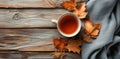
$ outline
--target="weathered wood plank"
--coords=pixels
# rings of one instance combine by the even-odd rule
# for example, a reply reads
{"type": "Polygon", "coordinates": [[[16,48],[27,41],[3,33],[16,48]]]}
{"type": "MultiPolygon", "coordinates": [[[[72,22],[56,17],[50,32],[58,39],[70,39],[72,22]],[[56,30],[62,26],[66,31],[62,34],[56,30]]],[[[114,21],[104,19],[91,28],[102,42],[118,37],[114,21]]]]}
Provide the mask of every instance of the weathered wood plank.
{"type": "MultiPolygon", "coordinates": [[[[7,53],[9,53],[7,52],[5,53],[3,52],[4,51],[0,52],[1,53],[3,53],[5,54],[2,54],[0,54],[0,58],[3,59],[24,59],[22,58],[29,59],[54,59],[50,53],[45,53],[42,51],[46,51],[44,52],[49,51],[47,52],[51,51],[55,51],[54,46],[53,48],[53,43],[51,44],[53,38],[62,37],[57,31],[56,29],[0,29],[0,46],[1,44],[0,50],[9,51],[9,50],[13,50],[11,53],[10,51],[9,54],[6,54],[7,53]],[[29,54],[22,53],[22,54],[19,52],[30,52],[35,53],[33,52],[38,52],[40,53],[36,55],[36,54],[29,55],[29,54]],[[15,50],[19,50],[17,51],[13,51],[15,50]],[[50,42],[50,46],[49,44],[50,42]],[[41,53],[42,52],[44,53],[41,53]]],[[[77,54],[75,54],[67,53],[67,56],[64,57],[64,59],[80,59],[81,57],[77,54]]]]}
{"type": "Polygon", "coordinates": [[[56,50],[53,46],[53,42],[52,45],[48,45],[44,46],[46,45],[40,46],[35,46],[29,47],[19,48],[18,51],[25,52],[38,52],[45,51],[45,52],[49,51],[47,52],[51,51],[55,51],[56,50]]]}
{"type": "MultiPolygon", "coordinates": [[[[61,3],[59,3],[59,0],[0,0],[0,8],[54,8],[59,7],[61,7],[56,5],[61,3]]],[[[76,0],[76,2],[79,2],[81,0],[76,0]]],[[[63,1],[64,1],[65,0],[63,0],[63,1]]]]}
{"type": "Polygon", "coordinates": [[[0,54],[0,59],[22,59],[22,55],[20,54],[0,54]]]}
{"type": "MultiPolygon", "coordinates": [[[[39,54],[32,54],[28,55],[28,59],[55,59],[52,55],[51,53],[41,53],[39,54]]],[[[65,54],[67,55],[62,58],[65,59],[81,59],[80,55],[79,54],[67,53],[65,54]]],[[[57,59],[57,58],[56,57],[56,59],[57,59]]]]}
{"type": "Polygon", "coordinates": [[[36,48],[40,50],[38,51],[53,51],[54,49],[52,40],[54,39],[52,38],[57,38],[62,37],[58,32],[56,29],[0,29],[0,50],[19,50],[20,48],[21,52],[23,49],[23,51],[27,50],[25,51],[31,51],[31,49],[27,49],[32,47],[34,51],[35,49],[36,51],[36,48]]]}
{"type": "MultiPolygon", "coordinates": [[[[45,53],[41,52],[43,53],[37,53],[37,54],[33,52],[34,53],[30,54],[22,53],[23,54],[19,53],[12,54],[10,53],[4,54],[0,54],[0,59],[54,59],[54,58],[50,52],[45,53]]],[[[66,57],[65,55],[63,59],[81,59],[81,56],[79,54],[67,53],[66,52],[66,57]]]]}
{"type": "Polygon", "coordinates": [[[52,23],[51,20],[52,19],[56,19],[57,20],[62,14],[67,13],[69,12],[63,9],[0,9],[0,28],[45,28],[50,27],[48,28],[56,27],[56,24],[52,23]]]}

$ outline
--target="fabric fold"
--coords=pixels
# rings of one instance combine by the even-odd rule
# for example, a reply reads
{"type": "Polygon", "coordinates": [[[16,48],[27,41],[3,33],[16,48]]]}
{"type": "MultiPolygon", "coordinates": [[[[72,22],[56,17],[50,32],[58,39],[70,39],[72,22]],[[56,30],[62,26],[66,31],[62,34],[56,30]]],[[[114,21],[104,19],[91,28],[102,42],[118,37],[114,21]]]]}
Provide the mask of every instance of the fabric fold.
{"type": "Polygon", "coordinates": [[[90,43],[83,43],[82,50],[82,59],[119,59],[120,57],[120,0],[86,0],[87,8],[88,14],[91,20],[95,23],[101,23],[102,25],[102,27],[100,31],[99,36],[95,39],[94,39],[92,43],[88,44],[90,43]]]}

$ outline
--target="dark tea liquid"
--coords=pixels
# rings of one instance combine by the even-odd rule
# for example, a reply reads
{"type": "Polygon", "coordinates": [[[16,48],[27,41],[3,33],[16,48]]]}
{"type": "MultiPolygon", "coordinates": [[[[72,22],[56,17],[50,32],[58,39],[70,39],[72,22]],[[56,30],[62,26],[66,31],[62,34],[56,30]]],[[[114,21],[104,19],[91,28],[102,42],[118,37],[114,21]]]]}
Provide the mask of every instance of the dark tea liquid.
{"type": "Polygon", "coordinates": [[[70,34],[74,33],[77,29],[78,28],[78,24],[77,20],[74,16],[68,15],[67,15],[62,18],[61,19],[59,24],[60,28],[61,31],[66,34],[70,34]]]}

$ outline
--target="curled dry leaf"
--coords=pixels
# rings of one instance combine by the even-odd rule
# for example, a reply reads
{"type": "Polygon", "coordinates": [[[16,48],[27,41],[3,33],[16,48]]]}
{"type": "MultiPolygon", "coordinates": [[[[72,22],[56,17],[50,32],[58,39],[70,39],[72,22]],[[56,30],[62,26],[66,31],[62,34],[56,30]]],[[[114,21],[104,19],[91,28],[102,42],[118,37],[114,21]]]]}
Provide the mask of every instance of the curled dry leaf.
{"type": "Polygon", "coordinates": [[[79,34],[79,38],[82,39],[82,43],[83,41],[87,43],[91,43],[92,41],[92,40],[88,35],[84,34],[79,34]]]}
{"type": "Polygon", "coordinates": [[[93,24],[91,20],[89,19],[88,19],[85,21],[84,28],[86,34],[91,36],[92,38],[96,38],[98,36],[100,29],[102,25],[100,24],[93,24]]]}
{"type": "Polygon", "coordinates": [[[74,10],[76,8],[76,4],[75,0],[69,0],[71,1],[66,1],[61,4],[62,7],[70,11],[74,10]]]}
{"type": "Polygon", "coordinates": [[[62,7],[70,11],[73,11],[74,14],[78,16],[78,18],[82,19],[86,18],[86,17],[88,13],[86,11],[86,6],[85,2],[81,2],[79,6],[77,7],[79,8],[76,8],[77,4],[75,1],[76,0],[69,0],[71,1],[66,1],[61,4],[62,7]]]}
{"type": "Polygon", "coordinates": [[[57,38],[53,40],[55,48],[59,50],[64,50],[66,46],[66,42],[65,39],[61,38],[59,39],[57,38]]]}
{"type": "Polygon", "coordinates": [[[90,35],[92,38],[96,38],[98,36],[99,30],[97,29],[93,31],[90,35]]]}
{"type": "Polygon", "coordinates": [[[66,50],[67,48],[69,52],[72,51],[72,52],[80,54],[81,49],[80,46],[82,45],[82,41],[80,40],[70,39],[68,42],[67,47],[66,45],[66,50]]]}
{"type": "Polygon", "coordinates": [[[86,35],[84,35],[83,40],[84,41],[88,43],[91,43],[93,41],[86,35]]]}
{"type": "Polygon", "coordinates": [[[84,6],[86,6],[85,2],[79,3],[81,4],[77,7],[79,8],[76,8],[77,4],[75,1],[76,0],[69,0],[71,1],[66,1],[61,4],[62,7],[70,11],[73,11],[74,14],[78,16],[78,18],[82,19],[86,17],[88,13],[86,11],[86,7],[84,6]]]}
{"type": "Polygon", "coordinates": [[[64,56],[66,55],[65,52],[53,52],[52,54],[54,58],[63,59],[64,56]]]}
{"type": "Polygon", "coordinates": [[[86,17],[88,13],[86,11],[86,6],[85,2],[80,3],[80,5],[77,10],[76,8],[73,13],[79,17],[81,19],[86,18],[86,17]]]}
{"type": "Polygon", "coordinates": [[[93,31],[94,27],[91,20],[89,20],[89,19],[85,21],[84,28],[86,34],[88,35],[93,31]]]}

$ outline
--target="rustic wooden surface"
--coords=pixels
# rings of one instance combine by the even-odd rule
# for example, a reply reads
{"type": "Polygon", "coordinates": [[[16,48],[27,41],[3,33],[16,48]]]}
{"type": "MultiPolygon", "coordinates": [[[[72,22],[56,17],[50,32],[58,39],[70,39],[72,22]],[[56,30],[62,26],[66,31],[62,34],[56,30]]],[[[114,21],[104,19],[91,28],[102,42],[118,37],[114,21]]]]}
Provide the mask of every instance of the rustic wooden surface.
{"type": "MultiPolygon", "coordinates": [[[[0,29],[0,58],[5,59],[15,59],[13,58],[24,59],[22,58],[27,59],[53,59],[52,55],[50,54],[55,51],[56,51],[53,45],[53,41],[52,43],[53,38],[64,37],[62,36],[58,33],[57,29],[0,29]],[[35,53],[37,52],[37,54],[33,54],[35,53]]],[[[81,58],[80,55],[71,53],[67,53],[67,55],[63,58],[66,59],[79,59],[81,58]]]]}
{"type": "MultiPolygon", "coordinates": [[[[51,52],[57,51],[56,50],[54,47],[52,40],[55,38],[64,37],[60,35],[56,28],[56,24],[52,23],[51,20],[54,19],[58,20],[58,19],[62,14],[67,13],[69,12],[65,10],[60,8],[60,6],[56,6],[56,2],[59,0],[0,0],[0,59],[53,59],[51,52]],[[30,9],[27,9],[28,8],[30,9]]],[[[76,54],[70,53],[67,52],[67,55],[63,58],[66,59],[81,59],[80,55],[76,54]]],[[[80,0],[76,0],[76,2],[80,2],[80,0]]]]}
{"type": "Polygon", "coordinates": [[[41,28],[52,27],[56,27],[54,23],[51,22],[52,18],[53,19],[59,20],[58,19],[62,14],[67,13],[69,12],[63,9],[0,9],[0,28],[41,28]]]}
{"type": "MultiPolygon", "coordinates": [[[[41,53],[33,53],[35,54],[27,53],[20,53],[8,54],[10,53],[6,54],[1,54],[0,56],[2,57],[0,59],[54,59],[51,54],[51,52],[43,52],[41,53]]],[[[66,53],[66,57],[65,55],[64,59],[80,59],[81,58],[80,55],[71,53],[66,53]]]]}
{"type": "MultiPolygon", "coordinates": [[[[47,48],[53,48],[48,46],[51,45],[53,45],[52,39],[55,38],[61,37],[60,36],[56,29],[0,29],[0,45],[1,43],[0,48],[1,50],[10,49],[11,50],[12,49],[16,50],[30,46],[38,46],[45,47],[45,45],[49,47],[47,48]]],[[[49,51],[51,51],[50,49],[49,51]]]]}
{"type": "MultiPolygon", "coordinates": [[[[60,8],[60,6],[57,6],[57,2],[60,0],[0,0],[0,8],[60,8]]],[[[76,2],[80,2],[80,0],[76,0],[76,2]]]]}

